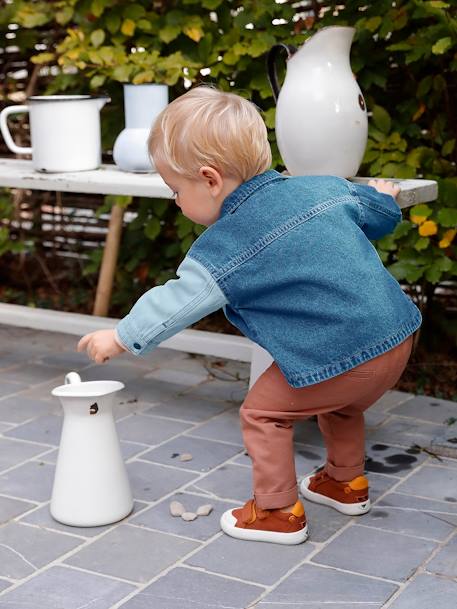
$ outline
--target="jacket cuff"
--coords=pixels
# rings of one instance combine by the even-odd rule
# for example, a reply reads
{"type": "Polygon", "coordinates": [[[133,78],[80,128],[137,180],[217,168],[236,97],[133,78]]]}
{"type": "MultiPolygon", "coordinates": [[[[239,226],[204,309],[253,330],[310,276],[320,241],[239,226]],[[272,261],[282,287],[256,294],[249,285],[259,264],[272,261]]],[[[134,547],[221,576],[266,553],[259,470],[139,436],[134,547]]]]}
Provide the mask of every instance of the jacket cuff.
{"type": "Polygon", "coordinates": [[[139,356],[149,352],[156,345],[147,344],[139,335],[138,331],[127,315],[127,316],[120,321],[115,328],[115,334],[119,340],[120,345],[134,355],[139,356]]]}

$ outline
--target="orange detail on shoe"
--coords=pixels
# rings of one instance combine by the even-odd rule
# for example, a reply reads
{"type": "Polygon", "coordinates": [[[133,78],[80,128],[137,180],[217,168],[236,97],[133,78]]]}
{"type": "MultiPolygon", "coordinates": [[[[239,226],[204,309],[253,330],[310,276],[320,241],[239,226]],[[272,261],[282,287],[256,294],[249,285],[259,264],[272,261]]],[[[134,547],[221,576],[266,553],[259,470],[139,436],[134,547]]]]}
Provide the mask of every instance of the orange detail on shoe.
{"type": "Polygon", "coordinates": [[[251,499],[241,508],[232,511],[233,516],[237,519],[236,527],[241,528],[281,532],[295,532],[303,529],[306,523],[306,519],[303,506],[299,500],[293,507],[294,514],[291,512],[287,513],[283,512],[279,509],[271,510],[264,510],[260,508],[255,504],[255,500],[251,499]]]}
{"type": "Polygon", "coordinates": [[[308,486],[310,491],[323,495],[344,504],[359,503],[368,500],[368,481],[364,476],[360,476],[349,482],[340,482],[330,477],[325,471],[321,471],[310,479],[308,486]]]}
{"type": "Polygon", "coordinates": [[[292,514],[295,516],[299,517],[303,516],[305,512],[304,509],[302,502],[299,500],[298,500],[293,507],[291,511],[291,515],[292,514]]]}
{"type": "Polygon", "coordinates": [[[368,481],[366,477],[364,476],[359,476],[347,483],[352,490],[360,490],[367,489],[368,487],[368,481]]]}

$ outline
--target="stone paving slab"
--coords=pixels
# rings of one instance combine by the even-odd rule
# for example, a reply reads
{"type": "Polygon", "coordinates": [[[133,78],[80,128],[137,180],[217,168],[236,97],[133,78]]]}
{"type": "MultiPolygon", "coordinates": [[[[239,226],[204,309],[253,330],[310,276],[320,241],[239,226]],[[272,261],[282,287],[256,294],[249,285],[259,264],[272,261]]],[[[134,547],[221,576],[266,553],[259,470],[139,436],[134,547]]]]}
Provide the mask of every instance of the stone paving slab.
{"type": "Polygon", "coordinates": [[[457,499],[457,469],[453,469],[448,467],[442,467],[425,465],[416,471],[405,481],[397,487],[398,492],[406,493],[418,496],[445,501],[455,502],[457,499]]]}
{"type": "Polygon", "coordinates": [[[43,415],[31,421],[17,426],[3,435],[8,438],[16,438],[33,442],[54,446],[58,446],[60,440],[62,424],[62,417],[55,415],[43,415]]]}
{"type": "Polygon", "coordinates": [[[41,401],[40,400],[14,396],[10,398],[6,398],[0,401],[0,420],[11,423],[22,423],[31,419],[44,415],[49,414],[52,407],[49,402],[41,401]]]}
{"type": "Polygon", "coordinates": [[[31,442],[25,442],[18,440],[13,440],[6,437],[9,433],[8,431],[3,434],[4,437],[0,438],[0,472],[1,472],[30,459],[49,450],[49,447],[31,442]]]}
{"type": "MultiPolygon", "coordinates": [[[[50,503],[48,502],[19,519],[19,522],[38,526],[41,529],[67,533],[71,535],[87,538],[95,537],[118,525],[116,523],[103,526],[87,527],[79,527],[63,524],[55,520],[50,513],[50,503]]],[[[141,510],[147,505],[142,502],[134,501],[133,510],[127,517],[123,519],[123,523],[128,522],[141,510]]]]}
{"type": "Polygon", "coordinates": [[[0,476],[0,494],[24,499],[33,501],[42,502],[48,500],[51,495],[54,476],[54,466],[42,462],[34,461],[30,461],[1,475],[0,476]]]}
{"type": "Polygon", "coordinates": [[[442,548],[426,566],[427,571],[442,576],[446,576],[452,578],[457,578],[457,537],[455,536],[446,544],[442,548]]]}
{"type": "Polygon", "coordinates": [[[264,588],[215,575],[189,569],[178,567],[157,580],[134,597],[122,605],[122,609],[182,609],[186,608],[197,609],[244,609],[250,606],[264,590],[264,588]]]}
{"type": "Polygon", "coordinates": [[[145,414],[157,415],[188,422],[196,423],[206,421],[214,416],[219,414],[228,408],[227,403],[221,402],[213,402],[205,400],[197,400],[193,397],[183,396],[179,396],[169,399],[166,403],[154,405],[145,411],[145,414]]]}
{"type": "Polygon", "coordinates": [[[411,417],[429,422],[442,424],[451,419],[457,420],[457,402],[422,396],[417,396],[412,399],[396,407],[392,408],[390,412],[394,414],[411,417]]]}
{"type": "Polygon", "coordinates": [[[314,544],[306,543],[293,546],[287,546],[276,544],[270,544],[268,550],[268,560],[265,560],[265,544],[249,541],[243,542],[242,555],[244,559],[240,560],[240,544],[238,540],[222,535],[187,559],[184,564],[202,568],[207,571],[214,572],[265,585],[271,585],[287,574],[289,570],[305,559],[315,548],[314,544]]]}
{"type": "Polygon", "coordinates": [[[306,564],[298,568],[260,601],[255,609],[320,609],[324,608],[341,609],[380,609],[398,588],[395,584],[316,565],[306,564]]]}
{"type": "Polygon", "coordinates": [[[204,541],[212,537],[220,532],[219,520],[223,512],[234,506],[234,502],[226,502],[193,494],[180,492],[172,495],[166,499],[144,510],[131,518],[132,524],[176,535],[181,535],[188,538],[204,541]],[[198,507],[205,505],[211,504],[214,510],[207,516],[202,516],[193,521],[185,521],[179,517],[170,517],[169,505],[171,501],[180,501],[187,511],[195,513],[198,507]]]}
{"type": "Polygon", "coordinates": [[[13,579],[20,579],[28,576],[81,544],[82,540],[33,527],[12,522],[0,528],[0,576],[13,579]]]}
{"type": "Polygon", "coordinates": [[[86,606],[92,609],[110,609],[113,605],[127,596],[136,588],[130,584],[99,576],[95,574],[59,566],[55,566],[39,574],[18,587],[0,596],[0,608],[5,609],[81,609],[86,606]]]}
{"type": "MultiPolygon", "coordinates": [[[[0,325],[0,345],[13,345],[9,350],[0,349],[0,609],[223,609],[446,609],[455,608],[456,589],[457,459],[433,457],[427,450],[436,435],[451,430],[455,403],[391,390],[367,412],[367,471],[373,508],[367,516],[351,518],[327,507],[305,502],[310,532],[309,542],[293,547],[233,540],[220,532],[219,519],[224,510],[243,504],[252,494],[251,463],[243,448],[238,411],[246,393],[250,365],[159,349],[142,359],[127,354],[104,365],[94,365],[85,355],[74,352],[78,337],[0,325]],[[125,382],[125,389],[116,395],[114,413],[135,502],[133,512],[122,521],[101,527],[70,527],[54,521],[48,511],[62,422],[62,406],[50,393],[71,369],[79,372],[83,380],[109,378],[125,382]],[[189,523],[168,514],[171,500],[180,500],[190,511],[211,502],[213,513],[189,523]],[[182,452],[192,453],[192,461],[179,462],[182,452]]],[[[322,465],[326,454],[316,420],[300,422],[295,429],[295,459],[299,478],[322,465]]]]}
{"type": "Polygon", "coordinates": [[[400,582],[406,581],[436,548],[436,543],[426,540],[375,529],[359,525],[355,525],[343,530],[341,534],[328,543],[325,548],[316,554],[312,560],[317,563],[340,568],[346,570],[400,582]]]}
{"type": "Polygon", "coordinates": [[[436,576],[423,574],[425,575],[418,575],[393,603],[388,609],[429,609],[433,608],[442,609],[455,609],[457,596],[457,582],[441,578],[436,576]]]}
{"type": "Polygon", "coordinates": [[[124,579],[139,583],[145,583],[165,569],[199,546],[198,542],[171,535],[148,530],[140,527],[122,524],[82,549],[71,557],[66,559],[65,563],[91,571],[124,579]]]}
{"type": "Polygon", "coordinates": [[[201,472],[207,472],[226,461],[240,452],[240,447],[201,438],[195,438],[188,435],[182,435],[178,437],[162,444],[160,446],[142,454],[141,459],[166,465],[172,465],[180,469],[186,469],[201,472]],[[192,456],[192,459],[188,461],[180,461],[182,455],[192,456]]]}

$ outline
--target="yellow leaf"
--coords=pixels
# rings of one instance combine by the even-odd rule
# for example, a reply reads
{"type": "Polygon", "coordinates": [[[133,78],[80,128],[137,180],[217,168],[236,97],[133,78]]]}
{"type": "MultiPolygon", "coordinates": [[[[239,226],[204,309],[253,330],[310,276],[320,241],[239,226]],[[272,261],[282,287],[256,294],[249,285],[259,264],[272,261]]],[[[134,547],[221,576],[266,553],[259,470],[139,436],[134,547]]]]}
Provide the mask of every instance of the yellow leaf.
{"type": "Polygon", "coordinates": [[[410,220],[415,224],[419,225],[425,222],[426,218],[427,217],[423,216],[411,214],[410,216],[410,220]]]}
{"type": "Polygon", "coordinates": [[[422,236],[428,236],[436,234],[438,230],[437,224],[433,221],[429,220],[421,224],[418,230],[419,234],[422,236]]]}
{"type": "Polygon", "coordinates": [[[422,115],[425,111],[426,109],[426,105],[422,102],[421,101],[418,109],[413,116],[412,119],[413,122],[417,121],[422,115]]]}
{"type": "Polygon", "coordinates": [[[131,19],[125,19],[122,24],[121,28],[121,32],[125,35],[127,36],[131,36],[134,34],[136,26],[135,22],[131,19]]]}
{"type": "Polygon", "coordinates": [[[441,248],[447,248],[452,242],[457,233],[457,230],[453,229],[450,229],[446,231],[445,232],[441,241],[440,239],[439,246],[441,248]]]}
{"type": "Polygon", "coordinates": [[[184,27],[183,30],[184,34],[196,42],[199,42],[203,35],[203,33],[201,29],[197,27],[184,27]]]}
{"type": "Polygon", "coordinates": [[[79,56],[80,55],[80,51],[77,49],[71,49],[66,53],[66,57],[71,60],[76,60],[79,56]]]}

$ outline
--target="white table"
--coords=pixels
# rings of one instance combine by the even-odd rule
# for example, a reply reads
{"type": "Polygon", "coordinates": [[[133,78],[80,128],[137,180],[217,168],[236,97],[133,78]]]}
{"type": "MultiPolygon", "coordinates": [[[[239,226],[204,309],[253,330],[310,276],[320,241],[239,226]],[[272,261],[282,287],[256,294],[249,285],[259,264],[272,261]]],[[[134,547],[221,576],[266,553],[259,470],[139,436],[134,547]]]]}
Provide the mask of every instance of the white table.
{"type": "MultiPolygon", "coordinates": [[[[112,195],[126,195],[159,198],[171,198],[172,193],[158,174],[125,172],[120,170],[114,165],[102,165],[98,170],[79,172],[51,173],[47,174],[34,171],[30,160],[2,158],[0,162],[0,186],[13,188],[112,195]]],[[[114,327],[119,320],[104,317],[108,308],[122,228],[123,210],[120,206],[114,206],[112,210],[99,279],[93,316],[11,305],[0,303],[0,323],[44,330],[64,332],[80,336],[95,329],[114,327]]],[[[190,352],[251,362],[251,384],[272,360],[269,354],[245,337],[192,330],[184,330],[161,344],[165,347],[190,352]]],[[[438,193],[437,182],[430,180],[392,180],[401,184],[401,192],[398,198],[399,207],[405,208],[416,204],[436,200],[438,193]]],[[[366,183],[369,178],[354,178],[355,182],[366,183]]]]}

